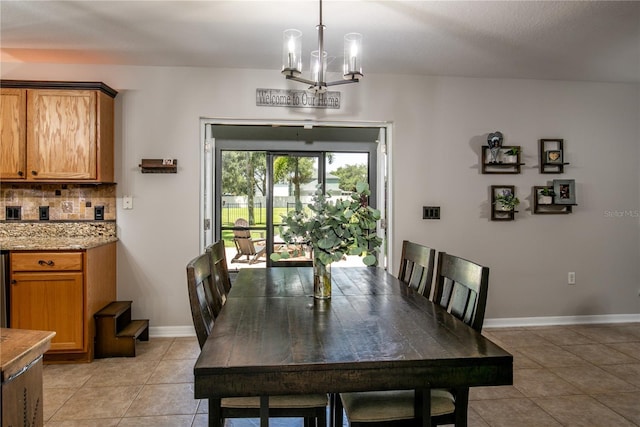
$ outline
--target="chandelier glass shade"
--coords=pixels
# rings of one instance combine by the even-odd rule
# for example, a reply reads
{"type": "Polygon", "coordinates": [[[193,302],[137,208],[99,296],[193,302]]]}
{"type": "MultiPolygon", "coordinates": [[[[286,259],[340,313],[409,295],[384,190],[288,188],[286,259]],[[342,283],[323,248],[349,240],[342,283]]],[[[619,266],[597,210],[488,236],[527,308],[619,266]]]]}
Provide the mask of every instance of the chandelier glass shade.
{"type": "Polygon", "coordinates": [[[362,68],[362,35],[358,33],[349,33],[344,36],[343,80],[326,82],[327,53],[324,49],[324,31],[325,27],[322,22],[322,0],[319,0],[319,23],[316,27],[318,34],[318,49],[311,52],[310,69],[311,79],[302,78],[302,32],[296,29],[288,29],[283,32],[282,67],[282,73],[286,79],[296,81],[310,85],[309,89],[318,92],[325,92],[329,86],[352,83],[357,83],[363,77],[362,68]]]}
{"type": "Polygon", "coordinates": [[[301,73],[302,65],[301,48],[302,32],[296,29],[288,29],[283,32],[283,52],[282,65],[283,63],[282,72],[283,74],[290,73],[298,77],[301,73]]]}

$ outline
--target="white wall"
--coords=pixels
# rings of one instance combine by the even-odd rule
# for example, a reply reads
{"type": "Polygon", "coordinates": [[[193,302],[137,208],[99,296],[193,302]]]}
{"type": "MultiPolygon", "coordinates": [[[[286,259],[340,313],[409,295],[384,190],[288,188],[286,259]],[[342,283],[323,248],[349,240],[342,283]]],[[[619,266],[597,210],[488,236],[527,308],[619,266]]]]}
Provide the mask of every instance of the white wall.
{"type": "Polygon", "coordinates": [[[622,314],[640,314],[640,222],[638,216],[640,209],[640,88],[636,85],[546,81],[378,75],[367,75],[361,84],[341,87],[343,107],[339,110],[311,111],[255,106],[255,88],[301,88],[297,84],[284,81],[277,71],[235,70],[191,68],[31,64],[3,63],[2,79],[102,81],[120,92],[116,99],[116,147],[119,238],[118,257],[118,298],[134,300],[134,316],[150,318],[153,327],[191,326],[185,280],[185,263],[198,254],[200,118],[393,121],[394,250],[398,253],[402,239],[409,239],[491,266],[488,318],[622,314]],[[506,145],[522,145],[525,165],[521,175],[482,175],[479,171],[479,153],[488,132],[503,131],[506,145]],[[576,179],[578,204],[572,215],[531,215],[531,187],[556,178],[576,179]],[[514,222],[489,222],[489,186],[493,184],[515,185],[521,204],[514,222]],[[537,145],[540,138],[564,138],[569,165],[564,175],[542,175],[538,173],[537,145]],[[178,158],[178,174],[140,174],[138,166],[141,158],[178,158]],[[423,205],[442,205],[442,219],[438,221],[420,219],[423,205]],[[134,210],[121,210],[121,196],[134,195],[134,210]],[[567,271],[576,271],[577,285],[567,286],[567,271]]]}

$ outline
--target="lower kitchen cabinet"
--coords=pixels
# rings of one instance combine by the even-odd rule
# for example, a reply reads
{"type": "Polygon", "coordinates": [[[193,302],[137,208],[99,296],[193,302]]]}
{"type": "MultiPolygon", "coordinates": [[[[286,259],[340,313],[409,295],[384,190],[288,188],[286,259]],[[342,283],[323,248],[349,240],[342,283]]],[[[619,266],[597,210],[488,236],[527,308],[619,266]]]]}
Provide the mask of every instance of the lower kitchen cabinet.
{"type": "Polygon", "coordinates": [[[16,272],[13,276],[13,282],[11,298],[12,306],[11,327],[21,329],[35,329],[56,331],[56,335],[51,344],[51,350],[82,351],[84,347],[83,326],[83,272],[50,272],[44,273],[16,272]]]}
{"type": "Polygon", "coordinates": [[[45,361],[91,361],[93,357],[95,331],[94,314],[103,307],[116,299],[116,242],[81,251],[17,251],[11,252],[10,324],[12,328],[56,331],[56,335],[52,340],[50,349],[45,355],[45,361]]]}

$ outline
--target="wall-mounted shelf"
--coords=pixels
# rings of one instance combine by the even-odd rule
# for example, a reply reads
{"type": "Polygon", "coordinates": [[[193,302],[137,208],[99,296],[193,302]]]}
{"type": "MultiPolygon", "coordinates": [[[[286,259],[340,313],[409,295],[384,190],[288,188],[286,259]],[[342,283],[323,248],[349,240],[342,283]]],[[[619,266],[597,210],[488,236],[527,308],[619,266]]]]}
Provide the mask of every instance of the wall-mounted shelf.
{"type": "Polygon", "coordinates": [[[518,212],[515,208],[509,209],[504,208],[498,199],[498,196],[510,194],[515,198],[515,186],[511,185],[491,185],[491,215],[490,219],[493,221],[510,221],[515,220],[515,213],[518,212]]]}
{"type": "Polygon", "coordinates": [[[554,203],[554,199],[555,195],[553,186],[533,186],[533,199],[534,203],[533,214],[567,214],[572,213],[572,207],[578,205],[574,204],[558,204],[554,203]],[[545,190],[551,191],[552,195],[545,196],[541,193],[545,190]]]}
{"type": "Polygon", "coordinates": [[[564,154],[563,139],[539,139],[539,151],[540,173],[550,174],[555,173],[564,173],[564,165],[569,165],[569,163],[564,161],[564,154]]]}
{"type": "Polygon", "coordinates": [[[177,159],[142,159],[139,165],[142,173],[177,173],[177,159]]]}
{"type": "Polygon", "coordinates": [[[482,165],[482,174],[517,174],[521,173],[521,166],[525,164],[521,162],[521,146],[504,146],[498,149],[498,152],[495,161],[492,159],[492,155],[489,146],[482,146],[482,157],[481,161],[482,165]],[[516,150],[518,154],[512,155],[507,154],[512,150],[516,150]]]}

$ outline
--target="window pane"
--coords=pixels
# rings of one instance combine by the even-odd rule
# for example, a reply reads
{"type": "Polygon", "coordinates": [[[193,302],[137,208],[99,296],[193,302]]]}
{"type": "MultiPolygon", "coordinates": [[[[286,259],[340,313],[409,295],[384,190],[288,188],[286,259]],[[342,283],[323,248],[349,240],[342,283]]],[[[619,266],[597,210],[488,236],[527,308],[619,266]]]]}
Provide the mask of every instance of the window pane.
{"type": "Polygon", "coordinates": [[[318,155],[308,156],[291,153],[287,155],[275,155],[273,162],[273,179],[274,183],[273,194],[273,220],[274,250],[278,252],[287,251],[291,256],[279,262],[310,261],[310,251],[302,245],[285,245],[280,235],[280,225],[284,214],[295,209],[299,202],[303,207],[309,204],[318,184],[318,169],[319,159],[318,155]]]}
{"type": "MultiPolygon", "coordinates": [[[[354,191],[358,182],[369,182],[368,177],[368,169],[369,157],[368,153],[354,153],[334,152],[326,154],[326,165],[325,169],[326,181],[326,189],[333,195],[347,194],[354,191]]],[[[340,261],[333,264],[339,266],[363,266],[361,257],[354,255],[347,255],[340,261]]]]}
{"type": "Polygon", "coordinates": [[[227,249],[227,258],[233,264],[237,262],[250,265],[260,265],[264,267],[266,258],[265,248],[266,220],[265,188],[266,182],[266,153],[262,151],[221,151],[221,178],[222,190],[220,215],[222,238],[227,249]]]}
{"type": "Polygon", "coordinates": [[[333,194],[338,194],[355,190],[356,183],[361,182],[368,182],[368,153],[327,153],[326,158],[326,188],[333,194]]]}

